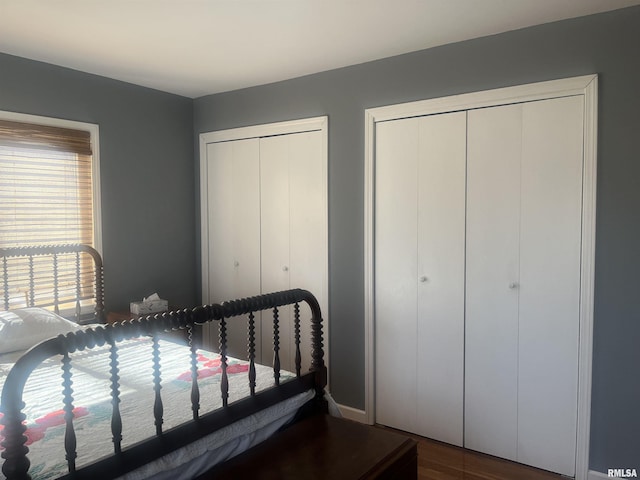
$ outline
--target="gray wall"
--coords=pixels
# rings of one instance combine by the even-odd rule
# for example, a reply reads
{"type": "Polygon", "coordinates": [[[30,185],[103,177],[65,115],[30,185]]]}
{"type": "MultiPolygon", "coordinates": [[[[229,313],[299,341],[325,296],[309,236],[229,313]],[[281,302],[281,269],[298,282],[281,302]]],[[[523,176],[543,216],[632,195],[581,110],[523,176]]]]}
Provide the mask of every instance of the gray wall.
{"type": "Polygon", "coordinates": [[[109,310],[128,309],[128,302],[157,291],[175,306],[192,306],[197,298],[194,246],[195,238],[195,206],[193,158],[193,101],[187,98],[0,53],[0,110],[55,117],[98,124],[100,135],[100,166],[102,201],[102,236],[105,267],[106,305],[109,310]]]}
{"type": "Polygon", "coordinates": [[[338,402],[358,408],[364,408],[363,200],[364,110],[370,107],[592,73],[600,74],[595,320],[592,411],[591,468],[600,471],[616,467],[640,468],[640,309],[637,305],[640,264],[638,241],[640,234],[640,93],[640,7],[565,21],[441,47],[259,87],[199,98],[194,101],[195,133],[319,115],[329,115],[329,167],[330,343],[332,392],[338,402]]]}

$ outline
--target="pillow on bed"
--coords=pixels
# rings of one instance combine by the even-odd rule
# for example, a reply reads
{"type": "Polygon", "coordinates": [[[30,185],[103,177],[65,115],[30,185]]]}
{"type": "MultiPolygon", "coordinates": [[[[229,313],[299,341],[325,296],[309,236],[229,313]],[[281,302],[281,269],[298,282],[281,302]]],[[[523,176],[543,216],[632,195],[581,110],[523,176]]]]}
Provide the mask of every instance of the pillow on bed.
{"type": "Polygon", "coordinates": [[[46,339],[80,329],[81,327],[74,323],[65,319],[54,313],[41,308],[31,307],[7,311],[0,311],[0,354],[15,351],[28,349],[46,339]]]}

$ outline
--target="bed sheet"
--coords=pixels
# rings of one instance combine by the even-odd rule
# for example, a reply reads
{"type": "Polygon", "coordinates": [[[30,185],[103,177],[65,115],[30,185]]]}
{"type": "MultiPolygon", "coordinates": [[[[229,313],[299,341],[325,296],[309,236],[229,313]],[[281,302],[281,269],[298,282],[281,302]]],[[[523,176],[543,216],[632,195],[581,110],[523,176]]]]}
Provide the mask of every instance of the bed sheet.
{"type": "MultiPolygon", "coordinates": [[[[67,469],[64,459],[64,416],[61,391],[61,364],[58,357],[45,362],[35,370],[27,382],[24,393],[25,409],[31,475],[34,480],[53,478],[66,473],[67,469]]],[[[101,347],[88,351],[77,352],[71,355],[74,405],[74,426],[77,438],[78,456],[76,463],[79,467],[104,457],[106,452],[113,452],[110,426],[112,409],[110,393],[110,361],[108,347],[101,347]]],[[[119,343],[118,354],[121,398],[120,409],[123,426],[123,449],[155,434],[153,407],[155,393],[153,389],[152,342],[148,337],[119,343]]],[[[190,352],[189,347],[160,339],[160,348],[164,431],[192,419],[190,395],[191,391],[190,352]]],[[[201,414],[221,407],[220,385],[221,371],[219,354],[198,349],[198,362],[201,414]]],[[[229,376],[229,403],[249,395],[248,374],[248,363],[229,357],[227,372],[229,376]]],[[[274,386],[273,368],[256,365],[256,391],[274,386]]],[[[17,354],[0,355],[0,389],[17,354]]],[[[288,372],[281,372],[281,381],[294,377],[288,372]]],[[[270,424],[265,419],[254,424],[270,424]]]]}
{"type": "Polygon", "coordinates": [[[299,408],[315,397],[315,390],[309,390],[263,410],[251,416],[244,418],[158,460],[144,466],[120,478],[119,480],[145,480],[153,478],[153,480],[190,480],[205,473],[214,466],[231,458],[247,450],[269,438],[281,428],[293,420],[299,408]]]}

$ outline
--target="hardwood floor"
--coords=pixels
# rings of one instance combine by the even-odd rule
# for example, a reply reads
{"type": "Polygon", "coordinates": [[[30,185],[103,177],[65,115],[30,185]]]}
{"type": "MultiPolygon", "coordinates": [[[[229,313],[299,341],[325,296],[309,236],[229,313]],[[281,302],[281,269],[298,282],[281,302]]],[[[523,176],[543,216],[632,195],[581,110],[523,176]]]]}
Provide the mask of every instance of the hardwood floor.
{"type": "MultiPolygon", "coordinates": [[[[418,480],[567,480],[567,477],[512,462],[428,439],[416,435],[400,432],[415,439],[418,443],[418,480]]],[[[380,428],[396,431],[387,427],[380,426],[380,428]]]]}

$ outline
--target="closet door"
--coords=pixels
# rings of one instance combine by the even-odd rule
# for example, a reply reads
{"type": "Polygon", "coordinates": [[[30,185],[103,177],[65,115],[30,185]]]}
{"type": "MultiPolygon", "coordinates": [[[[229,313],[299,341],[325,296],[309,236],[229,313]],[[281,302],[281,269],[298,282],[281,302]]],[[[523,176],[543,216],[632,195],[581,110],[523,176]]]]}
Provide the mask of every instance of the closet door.
{"type": "MultiPolygon", "coordinates": [[[[322,134],[318,131],[261,138],[260,143],[261,183],[261,255],[262,289],[264,293],[294,288],[304,288],[315,294],[326,316],[326,283],[324,276],[326,257],[326,220],[324,214],[326,201],[322,157],[322,134]]],[[[293,309],[289,307],[279,311],[280,360],[282,368],[295,372],[295,331],[293,309]]],[[[300,327],[302,366],[303,373],[310,367],[310,309],[303,303],[300,310],[300,327]]],[[[262,343],[266,358],[262,359],[263,363],[271,364],[273,353],[273,324],[271,316],[264,316],[262,343]]]]}
{"type": "Polygon", "coordinates": [[[520,163],[522,122],[520,105],[469,111],[468,116],[466,288],[465,395],[465,447],[511,460],[517,460],[518,321],[519,243],[520,163]]]}
{"type": "MultiPolygon", "coordinates": [[[[302,288],[308,290],[316,295],[324,316],[323,333],[325,352],[325,363],[329,360],[327,319],[329,314],[328,303],[327,280],[325,274],[328,256],[327,209],[327,186],[324,180],[325,176],[323,158],[322,135],[319,131],[296,134],[288,136],[291,159],[289,166],[290,185],[289,189],[290,199],[289,280],[290,288],[302,288]]],[[[305,303],[300,306],[301,326],[301,336],[302,372],[308,371],[311,366],[311,326],[310,322],[311,310],[305,303]]],[[[295,339],[293,335],[288,339],[291,356],[295,359],[295,339]]]]}
{"type": "Polygon", "coordinates": [[[385,425],[415,433],[418,414],[417,389],[418,368],[417,359],[417,300],[418,290],[417,237],[418,198],[417,185],[419,130],[419,119],[407,119],[376,124],[375,213],[375,372],[375,390],[376,422],[385,425]]]}
{"type": "MultiPolygon", "coordinates": [[[[260,218],[259,143],[258,138],[207,144],[208,199],[207,212],[208,217],[209,299],[212,303],[254,295],[260,291],[260,218]]],[[[247,324],[239,318],[228,322],[229,341],[228,354],[238,358],[246,358],[248,354],[246,342],[247,324]]],[[[217,333],[213,332],[209,341],[215,349],[218,345],[217,333]]]]}
{"type": "Polygon", "coordinates": [[[575,472],[578,372],[581,231],[583,148],[583,98],[575,96],[526,104],[523,108],[523,148],[521,194],[521,219],[519,317],[518,461],[573,477],[575,472]]]}
{"type": "Polygon", "coordinates": [[[465,446],[470,448],[571,476],[575,473],[580,275],[583,110],[581,96],[469,111],[468,137],[467,264],[465,406],[465,446]]]}
{"type": "Polygon", "coordinates": [[[376,421],[391,426],[457,445],[462,445],[463,417],[464,270],[465,146],[466,113],[447,114],[379,123],[376,128],[376,282],[376,421]]]}

